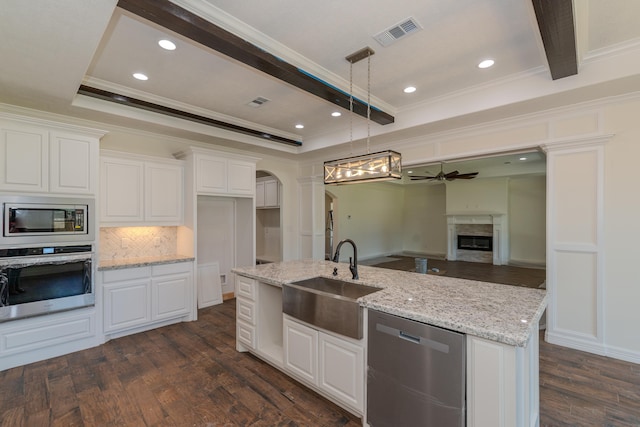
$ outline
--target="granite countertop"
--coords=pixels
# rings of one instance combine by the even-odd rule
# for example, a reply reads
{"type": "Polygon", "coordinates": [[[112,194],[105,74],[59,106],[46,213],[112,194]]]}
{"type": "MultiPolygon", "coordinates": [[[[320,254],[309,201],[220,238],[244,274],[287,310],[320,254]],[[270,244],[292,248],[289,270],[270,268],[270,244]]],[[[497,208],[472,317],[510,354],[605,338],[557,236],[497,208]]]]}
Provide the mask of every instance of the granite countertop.
{"type": "Polygon", "coordinates": [[[529,288],[393,270],[367,266],[358,266],[360,280],[353,281],[346,263],[337,264],[329,261],[301,260],[234,268],[232,272],[276,286],[317,276],[322,276],[355,282],[381,288],[382,290],[357,299],[361,306],[377,310],[510,345],[524,347],[532,334],[538,332],[538,323],[547,305],[546,290],[529,288]],[[338,266],[338,276],[332,276],[333,268],[338,266]]]}
{"type": "Polygon", "coordinates": [[[122,269],[146,266],[195,261],[194,257],[179,255],[165,255],[163,256],[139,257],[131,258],[113,259],[105,260],[101,259],[98,263],[98,271],[122,269]]]}

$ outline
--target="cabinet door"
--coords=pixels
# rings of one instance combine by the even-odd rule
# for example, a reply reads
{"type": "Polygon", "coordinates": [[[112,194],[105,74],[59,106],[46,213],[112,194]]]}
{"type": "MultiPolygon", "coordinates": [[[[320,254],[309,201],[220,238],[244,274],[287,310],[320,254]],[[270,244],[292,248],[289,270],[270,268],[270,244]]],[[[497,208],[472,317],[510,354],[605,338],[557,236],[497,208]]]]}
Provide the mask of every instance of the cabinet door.
{"type": "Polygon", "coordinates": [[[51,136],[50,153],[50,192],[92,194],[96,193],[96,170],[98,162],[98,140],[91,138],[80,137],[75,135],[52,132],[51,136]]]}
{"type": "Polygon", "coordinates": [[[106,223],[131,223],[142,222],[144,218],[143,213],[143,172],[144,164],[139,161],[103,157],[101,161],[100,200],[100,221],[106,223]]]}
{"type": "Polygon", "coordinates": [[[196,158],[196,190],[198,194],[223,194],[227,192],[227,160],[203,155],[198,155],[196,158]]]}
{"type": "Polygon", "coordinates": [[[228,162],[228,187],[227,189],[229,194],[244,195],[254,195],[255,189],[255,164],[231,159],[228,162]]]}
{"type": "Polygon", "coordinates": [[[333,396],[359,411],[364,411],[364,351],[362,346],[356,345],[342,339],[320,332],[319,337],[319,362],[318,385],[327,391],[333,396]]]}
{"type": "Polygon", "coordinates": [[[14,191],[39,192],[48,192],[49,161],[49,147],[48,132],[40,128],[5,122],[0,122],[0,189],[14,191]]]}
{"type": "Polygon", "coordinates": [[[152,277],[152,320],[162,320],[182,316],[189,313],[189,305],[191,290],[191,275],[187,274],[176,274],[176,275],[152,277]]]}
{"type": "Polygon", "coordinates": [[[315,385],[317,384],[317,360],[318,338],[318,331],[293,321],[285,317],[283,323],[284,333],[283,337],[284,351],[284,364],[285,368],[295,375],[315,385]]]}
{"type": "Polygon", "coordinates": [[[264,181],[260,181],[256,183],[256,192],[255,196],[256,208],[260,208],[265,206],[265,183],[264,181]]]}
{"type": "Polygon", "coordinates": [[[275,207],[279,206],[279,181],[275,180],[264,181],[264,207],[275,207]]]}
{"type": "Polygon", "coordinates": [[[151,297],[151,286],[149,278],[112,284],[103,286],[104,304],[104,332],[112,332],[146,324],[151,321],[150,299],[151,297]]]}
{"type": "Polygon", "coordinates": [[[181,225],[183,222],[183,167],[175,165],[171,165],[159,163],[145,162],[145,176],[144,180],[145,186],[145,206],[144,215],[145,221],[156,223],[161,223],[167,225],[181,225]]]}

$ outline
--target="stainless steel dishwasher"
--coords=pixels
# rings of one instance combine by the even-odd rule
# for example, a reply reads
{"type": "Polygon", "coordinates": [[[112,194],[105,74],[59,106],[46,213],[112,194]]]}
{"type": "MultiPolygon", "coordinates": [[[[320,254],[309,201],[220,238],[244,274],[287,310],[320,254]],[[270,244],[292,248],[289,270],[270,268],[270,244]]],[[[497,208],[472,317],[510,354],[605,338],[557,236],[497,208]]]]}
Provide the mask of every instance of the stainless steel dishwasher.
{"type": "Polygon", "coordinates": [[[429,426],[446,427],[453,426],[460,427],[466,425],[466,369],[465,338],[464,334],[425,324],[374,310],[369,310],[368,317],[367,420],[371,427],[406,427],[429,426]]]}

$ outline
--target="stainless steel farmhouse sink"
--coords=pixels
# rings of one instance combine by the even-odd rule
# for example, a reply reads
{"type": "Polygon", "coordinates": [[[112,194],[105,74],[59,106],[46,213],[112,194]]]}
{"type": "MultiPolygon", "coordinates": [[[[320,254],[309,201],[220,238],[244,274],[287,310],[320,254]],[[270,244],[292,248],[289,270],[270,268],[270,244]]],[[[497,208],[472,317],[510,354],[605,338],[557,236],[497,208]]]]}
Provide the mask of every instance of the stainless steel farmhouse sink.
{"type": "Polygon", "coordinates": [[[361,339],[363,335],[363,328],[362,309],[356,301],[358,298],[380,290],[380,288],[349,282],[322,277],[312,278],[283,285],[283,312],[300,320],[327,330],[356,339],[361,339]]]}

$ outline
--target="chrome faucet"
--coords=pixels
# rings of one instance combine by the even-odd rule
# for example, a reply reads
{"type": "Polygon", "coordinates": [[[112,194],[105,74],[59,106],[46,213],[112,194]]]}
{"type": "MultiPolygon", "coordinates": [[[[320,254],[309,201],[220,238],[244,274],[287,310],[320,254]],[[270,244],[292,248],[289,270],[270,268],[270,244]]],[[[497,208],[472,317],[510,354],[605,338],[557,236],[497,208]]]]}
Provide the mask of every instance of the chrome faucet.
{"type": "Polygon", "coordinates": [[[353,240],[349,239],[344,239],[338,243],[336,249],[335,254],[332,261],[338,263],[339,261],[340,254],[339,254],[341,246],[346,242],[350,243],[353,248],[353,258],[349,257],[349,268],[352,274],[352,279],[358,279],[357,262],[357,250],[356,245],[353,240]]]}

